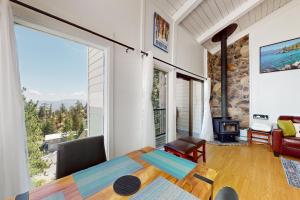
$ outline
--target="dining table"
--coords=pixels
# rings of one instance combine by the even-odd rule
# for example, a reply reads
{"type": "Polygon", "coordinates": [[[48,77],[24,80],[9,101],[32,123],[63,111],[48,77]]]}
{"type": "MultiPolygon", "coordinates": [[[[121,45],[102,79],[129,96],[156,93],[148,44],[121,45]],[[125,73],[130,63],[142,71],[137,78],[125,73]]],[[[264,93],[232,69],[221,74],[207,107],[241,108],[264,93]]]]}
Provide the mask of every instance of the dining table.
{"type": "MultiPolygon", "coordinates": [[[[154,151],[155,149],[151,147],[144,147],[144,148],[128,153],[127,156],[141,165],[142,165],[142,168],[132,174],[140,179],[141,183],[141,189],[145,188],[149,184],[159,177],[163,177],[165,179],[181,188],[191,194],[195,197],[202,200],[208,200],[212,197],[213,189],[213,183],[215,180],[217,175],[217,171],[213,169],[206,167],[204,163],[197,163],[195,167],[183,178],[179,179],[171,175],[165,171],[153,165],[141,158],[145,154],[154,151]]],[[[63,192],[64,196],[64,199],[68,200],[70,199],[75,200],[88,199],[92,200],[105,199],[130,199],[131,196],[121,196],[114,191],[112,184],[86,198],[83,198],[78,188],[72,175],[68,175],[68,176],[55,180],[43,186],[36,188],[29,192],[29,199],[34,200],[38,200],[45,199],[52,194],[59,192],[63,192]]]]}

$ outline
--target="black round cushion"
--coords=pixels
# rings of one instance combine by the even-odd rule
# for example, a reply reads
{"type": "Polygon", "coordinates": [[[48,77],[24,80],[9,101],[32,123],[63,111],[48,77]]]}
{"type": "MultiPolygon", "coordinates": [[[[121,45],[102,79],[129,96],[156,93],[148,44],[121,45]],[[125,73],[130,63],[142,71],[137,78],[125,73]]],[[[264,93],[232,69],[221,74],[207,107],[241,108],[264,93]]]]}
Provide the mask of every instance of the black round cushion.
{"type": "Polygon", "coordinates": [[[114,191],[118,194],[124,196],[128,196],[133,194],[137,192],[141,186],[141,182],[139,178],[135,176],[130,175],[126,175],[119,178],[114,182],[113,187],[114,191]]]}
{"type": "Polygon", "coordinates": [[[229,187],[223,187],[217,194],[215,200],[238,200],[238,196],[236,192],[233,188],[229,187]]]}

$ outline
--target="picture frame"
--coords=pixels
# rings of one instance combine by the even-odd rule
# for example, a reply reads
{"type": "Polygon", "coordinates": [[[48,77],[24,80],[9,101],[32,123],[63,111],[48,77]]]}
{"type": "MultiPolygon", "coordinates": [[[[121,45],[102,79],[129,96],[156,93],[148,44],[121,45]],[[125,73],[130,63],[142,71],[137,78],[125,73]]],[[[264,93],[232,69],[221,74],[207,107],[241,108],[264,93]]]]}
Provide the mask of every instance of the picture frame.
{"type": "Polygon", "coordinates": [[[170,28],[170,24],[162,17],[157,13],[155,11],[154,15],[153,30],[153,45],[158,48],[168,53],[170,28]]]}
{"type": "Polygon", "coordinates": [[[266,73],[284,71],[291,70],[300,69],[300,37],[292,39],[283,41],[260,47],[260,72],[261,74],[266,73]]]}

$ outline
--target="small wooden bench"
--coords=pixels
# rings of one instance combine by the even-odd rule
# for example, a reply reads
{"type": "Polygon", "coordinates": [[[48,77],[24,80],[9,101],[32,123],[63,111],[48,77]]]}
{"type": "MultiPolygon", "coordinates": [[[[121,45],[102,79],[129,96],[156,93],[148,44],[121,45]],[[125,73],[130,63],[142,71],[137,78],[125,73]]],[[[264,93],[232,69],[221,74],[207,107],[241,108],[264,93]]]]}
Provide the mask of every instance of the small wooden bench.
{"type": "Polygon", "coordinates": [[[199,138],[189,137],[184,137],[176,140],[165,145],[164,146],[165,151],[186,159],[188,159],[192,161],[197,163],[198,158],[202,156],[203,158],[203,162],[207,161],[206,160],[205,155],[205,140],[197,139],[199,138]],[[198,150],[202,147],[202,151],[198,150]],[[200,152],[200,154],[198,157],[198,152],[200,152]]]}
{"type": "Polygon", "coordinates": [[[205,161],[206,163],[206,152],[205,147],[206,141],[202,139],[190,136],[186,136],[178,139],[195,145],[197,148],[198,153],[201,153],[198,156],[198,160],[201,156],[202,158],[204,163],[205,161]],[[201,149],[202,147],[202,151],[201,149]]]}

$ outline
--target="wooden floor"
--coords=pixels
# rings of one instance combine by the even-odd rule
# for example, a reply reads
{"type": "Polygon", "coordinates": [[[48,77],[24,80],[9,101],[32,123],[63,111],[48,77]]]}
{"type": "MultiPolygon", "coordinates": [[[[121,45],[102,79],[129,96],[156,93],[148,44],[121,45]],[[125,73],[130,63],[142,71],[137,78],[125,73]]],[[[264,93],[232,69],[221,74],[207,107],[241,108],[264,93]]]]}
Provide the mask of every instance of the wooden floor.
{"type": "MultiPolygon", "coordinates": [[[[280,158],[274,156],[267,146],[263,145],[253,144],[249,146],[221,146],[211,145],[207,144],[207,159],[206,166],[217,170],[219,173],[214,185],[214,196],[223,186],[228,186],[232,187],[237,191],[240,200],[300,200],[300,190],[288,185],[281,163],[280,158]]],[[[300,159],[291,158],[298,161],[300,159]]]]}

